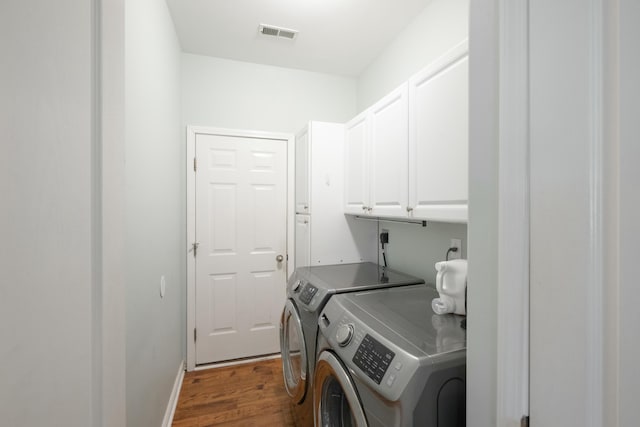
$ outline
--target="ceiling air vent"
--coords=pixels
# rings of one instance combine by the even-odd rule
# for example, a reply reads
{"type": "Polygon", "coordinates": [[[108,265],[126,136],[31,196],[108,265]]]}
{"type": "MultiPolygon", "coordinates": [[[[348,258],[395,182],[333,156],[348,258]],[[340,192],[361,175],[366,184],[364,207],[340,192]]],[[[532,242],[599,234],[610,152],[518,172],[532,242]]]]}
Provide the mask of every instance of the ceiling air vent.
{"type": "Polygon", "coordinates": [[[271,36],[275,37],[288,39],[292,40],[298,35],[298,31],[290,29],[269,25],[264,24],[260,24],[259,29],[259,33],[266,36],[271,36]]]}

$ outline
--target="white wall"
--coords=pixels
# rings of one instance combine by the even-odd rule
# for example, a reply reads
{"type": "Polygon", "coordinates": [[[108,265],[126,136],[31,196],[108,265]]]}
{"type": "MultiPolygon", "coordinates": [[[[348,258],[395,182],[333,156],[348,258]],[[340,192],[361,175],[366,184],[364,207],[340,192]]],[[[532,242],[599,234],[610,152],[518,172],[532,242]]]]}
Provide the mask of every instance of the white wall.
{"type": "MultiPolygon", "coordinates": [[[[454,46],[468,37],[469,0],[434,0],[419,14],[369,66],[358,79],[358,112],[362,111],[454,46]]],[[[463,239],[463,257],[466,258],[467,235],[467,226],[460,224],[429,223],[425,229],[412,225],[380,222],[380,227],[389,230],[390,240],[388,248],[388,266],[418,276],[431,283],[435,283],[435,263],[444,259],[452,238],[463,239]]]]}
{"type": "Polygon", "coordinates": [[[7,0],[0,3],[0,150],[0,269],[2,276],[0,287],[0,412],[3,425],[18,426],[52,425],[84,426],[97,425],[100,415],[101,378],[100,319],[93,316],[101,302],[98,255],[100,251],[98,194],[93,191],[98,186],[100,169],[97,165],[96,151],[100,149],[93,120],[97,100],[92,90],[94,86],[92,2],[64,2],[7,0]]]}
{"type": "Polygon", "coordinates": [[[126,251],[127,308],[126,313],[127,425],[132,426],[157,426],[161,424],[177,372],[185,351],[185,293],[186,287],[185,252],[185,190],[183,133],[180,125],[180,48],[166,4],[163,0],[126,1],[126,174],[126,251]],[[160,278],[163,274],[166,279],[166,293],[163,300],[159,297],[160,278]]]}
{"type": "Polygon", "coordinates": [[[182,54],[182,125],[194,125],[281,132],[297,132],[310,120],[334,122],[345,122],[356,113],[356,84],[354,79],[331,75],[188,54],[182,54]]]}
{"type": "Polygon", "coordinates": [[[94,306],[93,317],[102,320],[100,345],[102,356],[99,366],[94,366],[102,378],[101,395],[93,399],[103,401],[99,412],[94,410],[94,420],[103,419],[95,424],[105,427],[120,427],[126,424],[126,325],[125,320],[126,304],[124,232],[125,228],[124,210],[125,186],[125,0],[113,0],[101,3],[100,30],[100,71],[101,81],[100,130],[101,136],[99,158],[101,169],[100,190],[93,190],[101,194],[101,233],[102,245],[100,270],[102,278],[101,291],[94,300],[102,299],[101,307],[94,306]]]}
{"type": "Polygon", "coordinates": [[[444,53],[449,49],[468,37],[469,17],[469,0],[433,0],[394,40],[368,67],[358,79],[358,111],[362,111],[444,53]]]}

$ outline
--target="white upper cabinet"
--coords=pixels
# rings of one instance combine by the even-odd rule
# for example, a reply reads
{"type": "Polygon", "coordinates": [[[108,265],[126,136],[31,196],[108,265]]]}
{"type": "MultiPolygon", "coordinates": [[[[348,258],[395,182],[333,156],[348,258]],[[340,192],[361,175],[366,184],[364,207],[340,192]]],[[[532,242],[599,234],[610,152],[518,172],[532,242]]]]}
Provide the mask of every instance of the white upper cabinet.
{"type": "Polygon", "coordinates": [[[310,168],[309,130],[307,127],[296,136],[295,145],[295,205],[296,213],[301,214],[310,214],[310,184],[309,180],[310,168]]]}
{"type": "Polygon", "coordinates": [[[407,169],[408,143],[408,85],[405,83],[346,124],[345,129],[345,213],[378,216],[395,216],[406,215],[408,179],[407,169]]]}
{"type": "Polygon", "coordinates": [[[358,214],[366,214],[369,207],[369,160],[368,133],[369,133],[367,116],[369,112],[365,112],[357,116],[345,125],[345,180],[344,184],[345,190],[345,213],[358,214]]]}
{"type": "Polygon", "coordinates": [[[408,85],[405,83],[372,106],[369,110],[370,132],[370,201],[369,205],[372,209],[370,213],[375,216],[401,216],[406,214],[408,187],[408,85]]]}
{"type": "Polygon", "coordinates": [[[425,69],[409,80],[409,209],[412,217],[451,222],[467,222],[468,177],[468,45],[466,41],[455,47],[425,69]]]}
{"type": "Polygon", "coordinates": [[[408,218],[446,222],[467,222],[468,186],[468,43],[464,41],[439,58],[404,84],[346,124],[345,139],[345,213],[381,217],[408,218]]]}

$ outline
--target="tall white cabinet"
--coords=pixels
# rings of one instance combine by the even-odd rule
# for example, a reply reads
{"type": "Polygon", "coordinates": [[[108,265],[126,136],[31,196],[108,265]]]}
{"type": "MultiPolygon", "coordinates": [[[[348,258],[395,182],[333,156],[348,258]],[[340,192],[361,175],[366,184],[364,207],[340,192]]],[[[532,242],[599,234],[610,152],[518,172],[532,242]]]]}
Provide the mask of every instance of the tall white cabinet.
{"type": "Polygon", "coordinates": [[[355,220],[344,215],[343,207],[344,193],[344,156],[345,126],[341,124],[312,121],[296,135],[296,151],[295,172],[296,180],[295,197],[296,215],[295,238],[295,266],[323,265],[377,260],[376,236],[377,230],[374,224],[355,220]]]}
{"type": "Polygon", "coordinates": [[[448,222],[467,222],[468,175],[468,44],[465,40],[345,125],[345,195],[343,207],[345,213],[364,216],[404,218],[448,222]]]}

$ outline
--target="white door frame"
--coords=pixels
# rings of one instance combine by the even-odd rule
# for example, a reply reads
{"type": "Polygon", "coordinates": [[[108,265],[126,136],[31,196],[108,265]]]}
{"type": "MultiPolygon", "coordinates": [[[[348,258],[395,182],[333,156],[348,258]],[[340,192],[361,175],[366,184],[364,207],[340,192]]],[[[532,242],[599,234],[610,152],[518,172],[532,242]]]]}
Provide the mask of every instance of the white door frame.
{"type": "MultiPolygon", "coordinates": [[[[470,37],[475,58],[484,72],[496,65],[497,108],[482,112],[470,112],[486,121],[496,123],[498,134],[497,156],[499,173],[497,193],[498,232],[497,260],[489,256],[474,262],[497,263],[497,286],[490,283],[474,283],[496,299],[496,342],[484,342],[495,350],[495,377],[492,379],[492,369],[476,359],[471,365],[486,368],[486,373],[474,372],[471,377],[487,390],[495,389],[495,396],[481,403],[495,403],[495,409],[480,413],[468,413],[468,419],[476,421],[478,426],[519,426],[521,416],[529,415],[530,313],[530,176],[531,167],[541,169],[544,165],[532,165],[530,153],[531,124],[530,107],[530,21],[529,0],[482,0],[471,9],[478,28],[489,33],[475,39],[473,29],[470,37]],[[495,12],[496,26],[482,25],[487,16],[477,12],[482,8],[495,12]]],[[[604,0],[591,0],[587,2],[590,18],[588,31],[589,63],[585,71],[589,77],[589,96],[587,100],[591,126],[585,146],[589,161],[590,191],[587,197],[591,226],[587,240],[589,259],[583,263],[588,269],[589,280],[579,288],[587,295],[580,303],[586,314],[584,327],[580,332],[587,336],[585,348],[587,387],[583,394],[586,412],[578,415],[575,420],[586,419],[594,426],[603,426],[604,399],[603,361],[603,327],[605,323],[602,306],[604,288],[603,269],[603,236],[602,223],[604,219],[602,186],[604,182],[603,165],[603,121],[607,119],[603,107],[603,56],[606,52],[602,13],[606,10],[604,0]]],[[[544,28],[536,28],[533,36],[539,37],[544,28]]],[[[481,145],[492,146],[480,136],[481,145]]],[[[471,105],[479,105],[482,100],[476,99],[471,105]]],[[[532,425],[539,425],[536,420],[532,419],[532,425]]],[[[470,218],[471,228],[475,222],[470,218]]]]}
{"type": "MultiPolygon", "coordinates": [[[[257,131],[195,126],[187,126],[187,154],[186,158],[187,172],[186,184],[187,188],[187,238],[185,245],[187,260],[187,319],[186,323],[187,327],[186,335],[187,339],[187,371],[195,370],[195,349],[194,331],[196,326],[195,297],[195,260],[192,245],[195,241],[195,178],[194,167],[196,134],[201,134],[277,140],[287,141],[287,235],[286,242],[287,266],[286,276],[287,280],[293,271],[294,261],[294,254],[292,250],[294,243],[295,208],[294,203],[294,170],[295,160],[294,151],[295,147],[293,134],[261,131],[257,131]]],[[[283,306],[285,301],[283,297],[283,306]]]]}
{"type": "Polygon", "coordinates": [[[469,43],[470,79],[469,216],[468,228],[469,242],[469,317],[467,365],[467,424],[482,427],[519,427],[522,416],[529,413],[529,113],[529,69],[528,20],[529,0],[479,0],[470,3],[470,24],[469,43]]]}
{"type": "Polygon", "coordinates": [[[499,137],[498,160],[499,169],[498,192],[498,258],[496,372],[496,418],[498,426],[519,426],[522,417],[529,415],[529,292],[530,282],[529,259],[530,232],[529,197],[530,193],[529,158],[530,141],[529,132],[529,0],[501,0],[498,7],[499,71],[499,137]]]}

